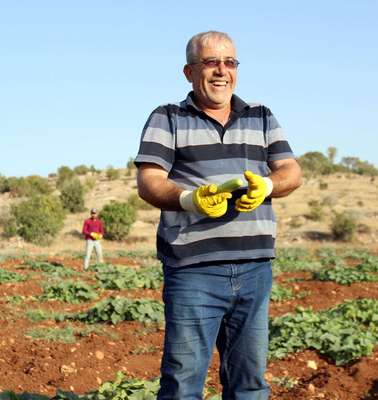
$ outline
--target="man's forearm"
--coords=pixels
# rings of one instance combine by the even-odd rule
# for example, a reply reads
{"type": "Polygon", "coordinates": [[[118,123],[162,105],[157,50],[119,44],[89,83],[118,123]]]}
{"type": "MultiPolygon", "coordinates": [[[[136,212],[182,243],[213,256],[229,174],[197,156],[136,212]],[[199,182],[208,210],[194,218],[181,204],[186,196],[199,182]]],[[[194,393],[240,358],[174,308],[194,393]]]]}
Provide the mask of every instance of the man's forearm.
{"type": "Polygon", "coordinates": [[[158,176],[145,178],[138,177],[138,192],[140,197],[152,205],[162,210],[167,211],[178,211],[182,210],[179,202],[179,198],[180,194],[183,190],[171,181],[158,176]]]}
{"type": "Polygon", "coordinates": [[[302,179],[301,170],[299,166],[295,164],[283,166],[272,172],[269,176],[273,183],[273,189],[270,197],[284,197],[288,195],[296,189],[302,184],[302,179]]]}

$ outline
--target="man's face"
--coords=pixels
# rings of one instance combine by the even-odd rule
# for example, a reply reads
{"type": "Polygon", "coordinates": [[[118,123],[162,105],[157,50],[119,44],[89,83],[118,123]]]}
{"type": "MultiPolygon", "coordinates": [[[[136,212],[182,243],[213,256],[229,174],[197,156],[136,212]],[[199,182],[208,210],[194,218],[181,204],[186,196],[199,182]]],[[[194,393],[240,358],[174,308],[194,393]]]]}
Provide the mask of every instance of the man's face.
{"type": "Polygon", "coordinates": [[[92,212],[91,214],[91,218],[94,219],[97,217],[97,214],[92,212]]]}
{"type": "MultiPolygon", "coordinates": [[[[221,109],[229,107],[231,98],[236,85],[237,75],[237,69],[227,68],[222,61],[218,66],[208,67],[200,63],[192,65],[186,65],[184,68],[184,73],[188,81],[192,83],[193,90],[199,107],[203,109],[221,109]]],[[[197,57],[197,61],[201,61],[211,59],[217,59],[224,60],[228,58],[236,59],[236,52],[234,47],[230,42],[226,41],[213,40],[208,42],[207,46],[200,47],[197,57]]]]}

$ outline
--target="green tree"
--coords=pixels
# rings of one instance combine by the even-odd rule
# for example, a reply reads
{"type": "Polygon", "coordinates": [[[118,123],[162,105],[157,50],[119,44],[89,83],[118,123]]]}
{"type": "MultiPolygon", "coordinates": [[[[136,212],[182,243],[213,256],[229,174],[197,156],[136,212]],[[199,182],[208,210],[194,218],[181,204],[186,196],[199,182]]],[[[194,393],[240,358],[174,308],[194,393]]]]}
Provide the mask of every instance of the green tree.
{"type": "Polygon", "coordinates": [[[58,188],[62,187],[64,183],[74,178],[75,174],[75,173],[70,167],[66,166],[60,166],[57,171],[58,179],[56,184],[58,188]]]}
{"type": "Polygon", "coordinates": [[[332,146],[329,146],[327,150],[327,154],[329,161],[333,164],[335,163],[335,159],[337,152],[337,148],[332,146]]]}
{"type": "Polygon", "coordinates": [[[129,233],[132,225],[136,220],[136,211],[133,206],[126,202],[111,201],[111,202],[103,207],[99,214],[99,218],[103,221],[105,229],[105,233],[104,238],[111,240],[117,240],[119,241],[125,239],[129,233]]]}
{"type": "Polygon", "coordinates": [[[76,178],[65,182],[62,187],[60,197],[63,207],[67,210],[73,213],[84,211],[85,207],[84,206],[84,199],[85,189],[83,185],[81,184],[80,180],[76,178]]]}
{"type": "Polygon", "coordinates": [[[86,165],[82,164],[77,166],[73,169],[73,170],[75,174],[80,175],[86,175],[89,171],[90,170],[86,165]]]}
{"type": "Polygon", "coordinates": [[[59,231],[62,229],[65,215],[61,202],[57,197],[50,195],[36,195],[18,204],[11,206],[10,220],[13,225],[15,232],[29,242],[45,245],[50,244],[59,231]]]}
{"type": "Polygon", "coordinates": [[[314,151],[316,152],[308,152],[303,155],[297,160],[304,171],[311,175],[326,175],[332,173],[333,169],[332,162],[320,152],[314,151]]]}
{"type": "Polygon", "coordinates": [[[120,173],[118,169],[116,169],[113,167],[112,166],[108,166],[106,170],[106,177],[110,180],[115,180],[119,178],[120,177],[120,173]]]}
{"type": "Polygon", "coordinates": [[[354,237],[357,230],[357,224],[355,216],[348,212],[349,211],[339,212],[334,212],[331,223],[330,227],[331,227],[332,234],[335,240],[346,241],[351,241],[354,237]]]}
{"type": "Polygon", "coordinates": [[[340,164],[346,168],[348,170],[352,172],[356,165],[359,160],[357,157],[353,157],[349,156],[350,157],[343,157],[340,164]]]}

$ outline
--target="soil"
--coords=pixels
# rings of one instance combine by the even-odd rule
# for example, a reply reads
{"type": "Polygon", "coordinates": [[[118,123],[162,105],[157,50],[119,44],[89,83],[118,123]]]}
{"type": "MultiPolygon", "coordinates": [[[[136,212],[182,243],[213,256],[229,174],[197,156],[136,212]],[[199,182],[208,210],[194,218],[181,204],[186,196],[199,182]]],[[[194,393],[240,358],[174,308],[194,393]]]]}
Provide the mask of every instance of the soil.
{"type": "MultiPolygon", "coordinates": [[[[137,322],[123,322],[116,325],[105,325],[100,332],[94,332],[84,336],[77,335],[75,343],[63,343],[32,339],[28,334],[29,329],[45,327],[66,327],[67,323],[48,320],[34,323],[25,317],[25,310],[36,308],[59,311],[76,311],[88,308],[96,301],[84,304],[72,305],[54,301],[40,303],[33,297],[41,294],[42,273],[29,271],[16,268],[23,261],[14,260],[3,263],[0,267],[11,271],[30,276],[25,282],[0,284],[0,391],[7,390],[42,394],[53,396],[57,389],[83,394],[96,389],[106,381],[114,379],[116,371],[123,371],[128,378],[153,378],[158,376],[163,342],[164,328],[157,325],[147,326],[137,322]],[[11,302],[8,296],[25,296],[22,302],[11,302]]],[[[378,349],[370,356],[361,358],[353,364],[341,367],[314,351],[308,350],[269,362],[266,378],[272,388],[271,400],[288,399],[365,400],[378,399],[378,349]],[[277,384],[277,376],[282,383],[277,384]]],[[[311,280],[311,273],[284,273],[276,278],[277,283],[291,286],[298,296],[292,300],[271,303],[271,317],[294,311],[299,306],[320,310],[331,307],[345,300],[365,297],[378,299],[378,283],[356,283],[346,287],[332,282],[320,282],[311,280]]],[[[161,300],[161,290],[139,290],[116,292],[123,296],[161,300]]],[[[209,385],[221,392],[218,375],[219,359],[215,352],[209,371],[209,385]]],[[[54,256],[49,262],[58,262],[78,271],[82,270],[82,260],[54,256]]],[[[121,257],[108,260],[115,264],[139,267],[134,258],[121,257]]],[[[78,328],[85,326],[76,322],[69,325],[78,328]]],[[[88,271],[86,277],[90,281],[94,274],[88,271]]],[[[101,296],[108,296],[113,291],[105,291],[101,296]]]]}

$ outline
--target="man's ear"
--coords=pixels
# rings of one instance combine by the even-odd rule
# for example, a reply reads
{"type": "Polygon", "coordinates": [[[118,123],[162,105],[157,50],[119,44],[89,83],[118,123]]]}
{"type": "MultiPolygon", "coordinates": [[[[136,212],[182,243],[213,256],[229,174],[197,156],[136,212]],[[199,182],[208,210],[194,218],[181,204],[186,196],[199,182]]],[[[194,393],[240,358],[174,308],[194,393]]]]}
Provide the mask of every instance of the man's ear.
{"type": "Polygon", "coordinates": [[[192,83],[193,82],[192,77],[192,71],[191,67],[187,64],[186,64],[183,69],[184,74],[188,82],[192,83]]]}

